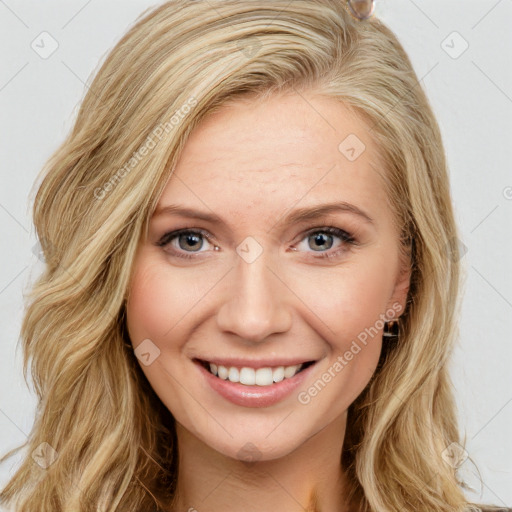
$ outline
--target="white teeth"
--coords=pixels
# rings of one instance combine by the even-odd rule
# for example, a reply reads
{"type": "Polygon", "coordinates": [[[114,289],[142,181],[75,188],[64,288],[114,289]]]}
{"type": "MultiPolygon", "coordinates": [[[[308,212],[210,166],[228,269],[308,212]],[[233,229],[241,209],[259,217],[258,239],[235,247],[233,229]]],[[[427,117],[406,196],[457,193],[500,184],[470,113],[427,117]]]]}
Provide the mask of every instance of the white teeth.
{"type": "Polygon", "coordinates": [[[231,382],[239,382],[240,380],[240,374],[239,370],[235,367],[230,367],[229,370],[228,377],[231,382]]]}
{"type": "Polygon", "coordinates": [[[256,382],[256,373],[254,369],[245,367],[240,370],[240,383],[246,385],[254,385],[256,382]]]}
{"type": "Polygon", "coordinates": [[[276,384],[284,379],[284,368],[285,367],[281,366],[276,368],[273,370],[273,380],[276,384]]]}
{"type": "Polygon", "coordinates": [[[224,380],[228,379],[228,370],[226,367],[218,365],[218,377],[224,380]]]}
{"type": "Polygon", "coordinates": [[[228,380],[231,382],[247,385],[269,386],[275,383],[281,382],[284,378],[290,378],[296,375],[302,367],[302,364],[298,365],[273,367],[266,367],[257,369],[246,367],[239,368],[235,367],[227,367],[210,363],[209,366],[211,373],[224,380],[228,380]]]}
{"type": "Polygon", "coordinates": [[[255,373],[255,377],[256,385],[263,386],[268,386],[272,384],[273,382],[273,376],[272,369],[270,368],[259,368],[261,369],[257,369],[255,373]]]}
{"type": "Polygon", "coordinates": [[[297,372],[298,369],[300,365],[292,365],[294,366],[289,366],[284,368],[284,377],[287,378],[293,377],[297,372]]]}

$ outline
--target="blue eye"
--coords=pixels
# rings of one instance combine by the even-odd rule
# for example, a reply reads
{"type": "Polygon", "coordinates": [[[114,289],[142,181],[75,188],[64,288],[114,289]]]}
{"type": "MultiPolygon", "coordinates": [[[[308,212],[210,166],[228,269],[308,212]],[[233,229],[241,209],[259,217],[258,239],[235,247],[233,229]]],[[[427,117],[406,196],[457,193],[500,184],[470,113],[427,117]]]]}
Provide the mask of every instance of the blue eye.
{"type": "Polygon", "coordinates": [[[314,256],[316,258],[331,258],[337,256],[342,252],[347,251],[352,245],[356,245],[356,241],[351,234],[341,229],[332,226],[328,226],[321,229],[317,229],[308,232],[305,238],[308,248],[313,249],[313,252],[320,253],[314,256]],[[339,238],[341,242],[334,251],[329,251],[333,246],[333,238],[339,238]],[[322,251],[322,249],[326,249],[328,251],[322,251]]]}
{"type": "MultiPolygon", "coordinates": [[[[355,238],[349,233],[341,229],[331,226],[314,229],[305,234],[300,243],[306,242],[307,246],[311,251],[305,250],[305,252],[312,252],[317,254],[311,256],[314,258],[331,258],[339,256],[340,254],[349,250],[351,246],[357,245],[355,238]],[[341,242],[331,250],[334,245],[333,238],[338,238],[341,242]]],[[[183,229],[164,234],[162,238],[155,244],[161,247],[168,247],[171,249],[166,251],[172,256],[189,259],[197,258],[197,254],[205,252],[201,250],[205,246],[205,242],[213,245],[215,251],[219,248],[213,244],[211,235],[205,231],[198,229],[183,229]]]]}
{"type": "Polygon", "coordinates": [[[194,258],[194,254],[187,254],[189,247],[192,253],[205,252],[200,250],[203,246],[206,239],[210,244],[210,235],[202,230],[195,230],[185,229],[166,233],[159,241],[157,245],[161,247],[171,246],[172,250],[172,255],[185,258],[194,258]],[[175,244],[171,244],[175,240],[177,241],[178,247],[176,248],[175,244]],[[180,250],[186,253],[179,252],[180,250]]]}
{"type": "Polygon", "coordinates": [[[202,235],[198,235],[193,233],[181,233],[177,238],[178,244],[180,248],[186,250],[191,247],[192,251],[196,252],[199,251],[203,244],[202,235]]]}

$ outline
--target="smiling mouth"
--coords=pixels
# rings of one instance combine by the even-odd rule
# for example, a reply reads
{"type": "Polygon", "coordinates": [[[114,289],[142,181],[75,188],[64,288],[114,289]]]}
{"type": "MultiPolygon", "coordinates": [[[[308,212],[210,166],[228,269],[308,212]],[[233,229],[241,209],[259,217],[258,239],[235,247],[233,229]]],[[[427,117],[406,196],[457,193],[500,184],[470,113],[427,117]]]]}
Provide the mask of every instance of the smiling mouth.
{"type": "Polygon", "coordinates": [[[217,365],[203,360],[195,359],[200,364],[210,373],[220,379],[248,386],[270,386],[278,383],[284,380],[292,378],[316,362],[317,361],[310,361],[300,364],[288,366],[282,366],[255,368],[217,365]]]}

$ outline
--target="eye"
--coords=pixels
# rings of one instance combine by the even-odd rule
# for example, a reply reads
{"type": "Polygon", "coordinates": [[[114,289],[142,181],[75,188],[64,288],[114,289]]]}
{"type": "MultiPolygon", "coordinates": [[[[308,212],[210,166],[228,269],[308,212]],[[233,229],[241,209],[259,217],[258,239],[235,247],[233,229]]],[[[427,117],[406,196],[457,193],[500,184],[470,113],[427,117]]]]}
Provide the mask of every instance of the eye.
{"type": "MultiPolygon", "coordinates": [[[[335,257],[350,250],[351,246],[357,245],[355,238],[348,232],[333,226],[327,226],[320,228],[316,228],[308,232],[298,245],[298,247],[305,243],[307,247],[298,249],[306,252],[315,253],[312,257],[317,258],[330,258],[335,257]],[[336,245],[335,239],[338,237],[339,241],[336,245]],[[308,248],[313,251],[307,251],[308,248]]],[[[212,236],[205,231],[198,229],[182,229],[164,234],[162,238],[158,241],[156,245],[166,248],[165,251],[174,256],[187,259],[196,258],[198,254],[206,252],[208,250],[200,250],[209,244],[213,246],[213,250],[219,250],[219,247],[213,244],[212,236]]],[[[296,247],[292,250],[298,250],[296,247]]]]}
{"type": "MultiPolygon", "coordinates": [[[[195,253],[202,253],[201,249],[205,246],[205,242],[212,244],[210,235],[204,231],[198,230],[185,229],[166,233],[157,243],[158,246],[163,247],[169,247],[172,255],[185,258],[193,258],[195,253]]],[[[217,250],[216,245],[213,250],[217,250]]]]}
{"type": "Polygon", "coordinates": [[[344,252],[348,251],[352,246],[356,245],[356,240],[351,234],[339,228],[331,226],[327,226],[322,228],[317,228],[307,233],[298,246],[304,250],[304,243],[306,247],[305,252],[316,252],[315,258],[329,258],[337,256],[344,252]],[[335,245],[334,238],[337,238],[341,241],[335,245]],[[313,251],[307,251],[308,248],[313,251]]]}

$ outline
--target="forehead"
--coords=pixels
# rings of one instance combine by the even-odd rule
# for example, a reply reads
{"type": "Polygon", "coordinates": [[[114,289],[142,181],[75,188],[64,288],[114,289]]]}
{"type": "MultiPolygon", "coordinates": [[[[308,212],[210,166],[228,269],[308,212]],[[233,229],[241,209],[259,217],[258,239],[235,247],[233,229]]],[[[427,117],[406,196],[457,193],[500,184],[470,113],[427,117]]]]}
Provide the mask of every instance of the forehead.
{"type": "Polygon", "coordinates": [[[181,203],[189,201],[197,205],[199,201],[213,210],[231,210],[234,214],[239,208],[259,205],[269,210],[289,207],[299,200],[306,203],[335,200],[359,201],[367,204],[373,202],[377,210],[380,201],[385,201],[380,174],[383,170],[380,152],[370,136],[369,128],[363,119],[336,99],[323,96],[298,94],[280,94],[262,100],[240,99],[232,101],[206,117],[190,136],[181,154],[174,173],[177,177],[171,177],[161,197],[160,205],[179,199],[181,203]]]}

